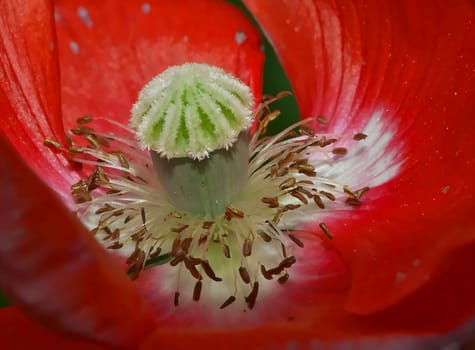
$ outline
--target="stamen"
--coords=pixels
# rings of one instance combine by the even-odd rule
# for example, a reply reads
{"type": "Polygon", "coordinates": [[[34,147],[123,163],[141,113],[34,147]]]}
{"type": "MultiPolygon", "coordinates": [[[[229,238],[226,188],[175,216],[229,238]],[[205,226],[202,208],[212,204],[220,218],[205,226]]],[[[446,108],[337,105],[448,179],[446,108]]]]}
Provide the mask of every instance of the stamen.
{"type": "MultiPolygon", "coordinates": [[[[357,207],[363,204],[362,197],[370,188],[364,187],[357,190],[324,177],[319,173],[319,164],[312,163],[307,156],[313,152],[321,152],[336,162],[345,154],[351,157],[351,148],[336,147],[329,151],[325,148],[337,142],[336,135],[318,135],[307,126],[312,120],[301,121],[272,137],[264,135],[267,125],[279,115],[269,110],[268,104],[276,98],[268,98],[256,109],[256,131],[251,137],[247,134],[236,135],[236,142],[227,150],[207,151],[208,158],[200,161],[162,158],[145,153],[130,137],[132,131],[114,121],[110,121],[111,134],[94,131],[94,122],[100,119],[87,116],[77,119],[77,125],[66,139],[65,145],[52,139],[45,140],[44,145],[65,154],[72,163],[89,170],[90,175],[71,186],[71,192],[77,203],[77,213],[104,246],[120,254],[126,254],[127,272],[131,279],[138,279],[145,268],[176,269],[176,281],[173,304],[178,307],[181,297],[211,304],[218,308],[247,306],[251,310],[258,300],[270,292],[269,283],[285,284],[289,280],[292,269],[297,260],[293,252],[294,245],[305,250],[305,241],[298,238],[293,231],[298,223],[307,220],[307,214],[302,214],[302,209],[310,209],[316,212],[349,205],[357,207]],[[188,163],[188,169],[196,169],[196,164],[204,164],[219,153],[226,159],[235,147],[240,147],[234,170],[229,170],[230,163],[221,162],[219,167],[212,171],[212,179],[222,180],[219,185],[203,194],[203,187],[197,186],[195,174],[181,182],[182,176],[163,175],[172,165],[188,163]],[[223,171],[226,167],[231,174],[239,171],[240,186],[234,186],[236,181],[227,181],[223,171]],[[224,303],[219,304],[210,297],[210,289],[222,290],[224,303]],[[185,190],[173,190],[186,182],[185,190]],[[229,188],[235,192],[222,196],[229,188]]],[[[318,225],[328,239],[335,239],[323,221],[318,225]]],[[[355,134],[354,140],[364,139],[363,134],[355,134]]],[[[201,179],[210,179],[206,169],[201,179]]],[[[109,122],[101,118],[101,124],[109,122]]]]}

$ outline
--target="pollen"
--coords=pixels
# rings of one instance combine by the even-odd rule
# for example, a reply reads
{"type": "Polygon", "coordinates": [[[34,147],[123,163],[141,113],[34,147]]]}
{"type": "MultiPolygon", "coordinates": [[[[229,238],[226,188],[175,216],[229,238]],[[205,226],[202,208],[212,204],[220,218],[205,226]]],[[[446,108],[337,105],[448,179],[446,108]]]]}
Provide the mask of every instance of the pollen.
{"type": "MultiPolygon", "coordinates": [[[[267,125],[279,116],[278,112],[270,110],[269,105],[286,93],[282,93],[276,97],[265,97],[253,114],[257,130],[246,141],[246,166],[245,179],[238,193],[227,201],[220,210],[200,212],[184,209],[173,200],[156,172],[152,156],[143,149],[143,140],[137,140],[136,131],[115,121],[87,116],[77,119],[77,126],[70,131],[64,142],[48,139],[43,144],[65,154],[72,164],[90,174],[71,186],[71,192],[77,204],[77,214],[90,231],[104,247],[124,257],[128,276],[133,280],[140,280],[142,274],[149,269],[161,269],[174,276],[174,282],[169,282],[170,304],[178,308],[183,303],[206,303],[218,310],[232,307],[253,309],[269,290],[269,284],[284,285],[292,278],[292,268],[297,262],[295,251],[306,247],[296,231],[310,214],[340,207],[351,209],[362,205],[369,187],[355,189],[319,175],[318,165],[310,162],[310,154],[321,153],[329,160],[337,162],[352,150],[345,148],[344,152],[332,146],[337,140],[335,135],[316,134],[307,126],[315,121],[306,119],[292,125],[274,136],[266,136],[267,125]],[[97,121],[110,127],[106,133],[98,131],[93,127],[97,121]]],[[[216,97],[223,105],[232,105],[242,92],[233,94],[235,86],[232,80],[212,87],[227,90],[226,98],[216,97]]],[[[314,232],[324,239],[338,239],[322,221],[314,232]]],[[[137,117],[134,125],[145,118],[147,107],[139,105],[135,107],[137,117]]],[[[178,88],[178,96],[196,94],[187,88],[178,88]]],[[[206,148],[210,158],[218,151],[208,144],[206,148]]],[[[236,129],[236,141],[242,130],[236,129]]],[[[244,128],[248,128],[248,121],[243,121],[244,128]]],[[[147,93],[141,92],[145,101],[147,93]]],[[[149,101],[151,106],[157,102],[149,101]]]]}

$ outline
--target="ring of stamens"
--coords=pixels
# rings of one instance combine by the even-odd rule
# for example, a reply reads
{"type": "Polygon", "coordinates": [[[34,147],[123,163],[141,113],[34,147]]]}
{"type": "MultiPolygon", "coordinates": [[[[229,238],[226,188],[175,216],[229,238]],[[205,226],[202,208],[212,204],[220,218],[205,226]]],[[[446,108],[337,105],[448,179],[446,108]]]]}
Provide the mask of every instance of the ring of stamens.
{"type": "MultiPolygon", "coordinates": [[[[127,254],[128,274],[132,280],[139,278],[142,271],[153,266],[168,264],[177,270],[177,283],[173,301],[175,307],[180,304],[181,277],[185,271],[193,279],[192,299],[197,302],[211,283],[216,283],[229,292],[229,298],[219,301],[219,308],[226,308],[240,298],[250,310],[255,306],[261,281],[274,280],[283,285],[289,278],[291,267],[297,262],[292,249],[304,247],[304,243],[293,232],[295,221],[299,221],[302,209],[324,210],[330,202],[335,202],[344,197],[345,205],[358,206],[362,204],[361,197],[368,191],[367,187],[355,190],[318,175],[318,171],[309,161],[307,155],[311,148],[339,157],[345,155],[347,150],[339,147],[327,151],[337,140],[331,135],[316,135],[307,126],[308,120],[301,121],[274,136],[264,136],[269,123],[278,117],[278,112],[269,110],[267,105],[283,95],[267,99],[259,106],[256,117],[259,124],[249,143],[249,170],[248,179],[240,198],[226,206],[225,212],[215,217],[203,217],[183,212],[174,207],[159,190],[160,185],[153,172],[150,157],[137,146],[131,130],[110,120],[111,127],[125,132],[125,137],[97,132],[91,127],[92,117],[84,117],[77,120],[78,124],[66,138],[66,147],[54,140],[45,140],[45,145],[63,152],[75,166],[92,168],[90,175],[72,186],[71,190],[78,206],[78,215],[106,248],[127,254]],[[270,249],[273,253],[272,258],[262,256],[262,252],[270,249]]],[[[334,238],[325,223],[319,223],[322,233],[329,239],[334,238]]],[[[357,141],[364,139],[365,135],[360,133],[353,138],[357,141]]]]}

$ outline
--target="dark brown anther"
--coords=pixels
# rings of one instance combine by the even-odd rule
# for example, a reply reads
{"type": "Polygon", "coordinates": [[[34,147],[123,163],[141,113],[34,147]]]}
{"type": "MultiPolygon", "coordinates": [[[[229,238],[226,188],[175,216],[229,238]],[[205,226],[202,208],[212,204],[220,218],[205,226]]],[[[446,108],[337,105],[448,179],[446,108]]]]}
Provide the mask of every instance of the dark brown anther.
{"type": "Polygon", "coordinates": [[[149,257],[152,259],[157,258],[159,255],[160,257],[160,254],[162,250],[160,247],[157,247],[153,253],[151,253],[149,257]]]}
{"type": "Polygon", "coordinates": [[[246,297],[245,296],[245,300],[250,310],[251,309],[254,307],[258,292],[259,286],[258,281],[254,282],[252,290],[250,294],[246,297]]]}
{"type": "Polygon", "coordinates": [[[301,125],[299,129],[300,134],[308,136],[314,136],[315,134],[314,129],[306,125],[301,125]]]}
{"type": "Polygon", "coordinates": [[[285,190],[294,187],[296,184],[296,179],[293,177],[291,177],[287,179],[280,184],[279,187],[281,190],[285,190]]]}
{"type": "Polygon", "coordinates": [[[296,262],[296,258],[294,256],[290,256],[281,261],[281,264],[280,262],[279,267],[285,268],[289,268],[296,262]]]}
{"type": "Polygon", "coordinates": [[[304,204],[308,204],[308,200],[306,199],[304,195],[303,195],[298,191],[292,191],[290,194],[294,197],[301,201],[304,204]]]}
{"type": "Polygon", "coordinates": [[[92,197],[90,196],[87,182],[83,179],[81,179],[81,180],[71,186],[71,192],[77,203],[81,203],[91,201],[92,197]]]}
{"type": "Polygon", "coordinates": [[[146,228],[142,227],[140,230],[130,236],[131,237],[133,241],[138,242],[142,241],[144,236],[147,232],[146,228]]]}
{"type": "Polygon", "coordinates": [[[191,263],[194,265],[200,265],[202,261],[200,258],[197,258],[192,256],[188,256],[187,258],[190,262],[191,263]]]}
{"type": "Polygon", "coordinates": [[[135,216],[133,215],[128,215],[124,220],[124,224],[126,224],[132,220],[135,216]]]}
{"type": "Polygon", "coordinates": [[[244,257],[250,256],[252,253],[252,249],[253,241],[248,239],[245,239],[242,249],[242,253],[244,257]]]}
{"type": "Polygon", "coordinates": [[[84,148],[80,147],[70,147],[67,151],[73,155],[75,154],[79,154],[84,153],[84,148]]]}
{"type": "Polygon", "coordinates": [[[362,202],[355,198],[350,198],[352,197],[345,199],[345,203],[352,206],[359,206],[363,203],[362,202]]]}
{"type": "Polygon", "coordinates": [[[59,149],[61,148],[61,144],[57,141],[49,138],[47,138],[43,141],[43,145],[52,148],[59,149]]]}
{"type": "Polygon", "coordinates": [[[297,184],[314,185],[314,182],[310,180],[300,180],[296,182],[298,183],[297,184]]]}
{"type": "Polygon", "coordinates": [[[102,227],[102,230],[109,236],[113,235],[112,234],[112,230],[107,226],[103,226],[105,227],[102,227]]]}
{"type": "Polygon", "coordinates": [[[75,144],[74,141],[71,139],[72,138],[66,135],[65,138],[66,144],[67,142],[70,147],[74,147],[75,144]]]}
{"type": "Polygon", "coordinates": [[[112,216],[116,217],[119,216],[123,215],[125,211],[124,209],[121,209],[117,210],[113,212],[112,211],[112,216]]]}
{"type": "Polygon", "coordinates": [[[96,167],[94,171],[95,179],[99,184],[100,185],[105,185],[109,184],[109,180],[103,168],[99,167],[96,167]]]}
{"type": "Polygon", "coordinates": [[[91,116],[84,116],[82,117],[81,117],[77,119],[76,120],[77,124],[83,125],[84,124],[90,123],[93,119],[93,117],[91,116]]]}
{"type": "Polygon", "coordinates": [[[301,248],[305,247],[304,246],[303,242],[302,242],[294,235],[290,233],[289,235],[288,233],[288,236],[295,244],[301,248]]]}
{"type": "Polygon", "coordinates": [[[115,229],[112,233],[110,237],[110,239],[115,240],[119,238],[120,236],[120,229],[116,228],[118,229],[115,229]]]}
{"type": "Polygon", "coordinates": [[[272,280],[272,274],[269,273],[269,271],[267,271],[264,265],[261,265],[260,267],[261,273],[265,279],[270,280],[272,280]]]}
{"type": "Polygon", "coordinates": [[[263,203],[268,204],[268,207],[271,208],[275,208],[279,207],[279,204],[278,197],[264,197],[260,199],[263,203]]]}
{"type": "Polygon", "coordinates": [[[297,189],[297,191],[305,195],[309,198],[312,198],[313,195],[312,194],[310,191],[304,188],[299,186],[297,189]]]}
{"type": "Polygon", "coordinates": [[[344,185],[343,188],[344,193],[345,193],[349,196],[353,198],[357,198],[355,193],[352,191],[351,190],[347,185],[344,185]]]}
{"type": "Polygon", "coordinates": [[[207,230],[211,228],[213,226],[214,222],[215,221],[204,221],[202,224],[202,228],[207,230]]]}
{"type": "Polygon", "coordinates": [[[313,166],[304,164],[300,165],[298,165],[297,168],[298,172],[306,175],[310,177],[315,177],[317,174],[313,166]]]}
{"type": "Polygon", "coordinates": [[[138,248],[136,248],[132,254],[127,258],[126,263],[126,264],[130,265],[136,262],[137,261],[141,260],[141,257],[145,258],[145,254],[144,251],[138,248]]]}
{"type": "Polygon", "coordinates": [[[196,266],[189,258],[185,258],[184,263],[185,261],[185,266],[189,271],[192,276],[198,280],[202,280],[202,276],[201,274],[196,267],[196,266]]]}
{"type": "Polygon", "coordinates": [[[179,297],[180,293],[179,292],[175,292],[174,297],[174,305],[176,308],[179,304],[179,297]]]}
{"type": "Polygon", "coordinates": [[[230,258],[231,257],[230,250],[229,246],[227,244],[223,244],[223,252],[226,258],[230,258]]]}
{"type": "Polygon", "coordinates": [[[292,93],[289,91],[282,91],[278,93],[277,93],[275,97],[276,101],[277,100],[281,99],[285,97],[292,96],[292,93]]]}
{"type": "Polygon", "coordinates": [[[170,264],[171,266],[175,266],[184,261],[186,256],[182,253],[179,253],[178,255],[173,258],[170,262],[170,264]]]}
{"type": "Polygon", "coordinates": [[[94,135],[90,134],[86,136],[86,139],[89,143],[92,146],[96,149],[100,149],[100,145],[97,141],[96,137],[94,135]]]}
{"type": "Polygon", "coordinates": [[[332,234],[329,230],[325,223],[320,223],[319,225],[322,230],[326,236],[330,239],[333,239],[333,235],[332,234]]]}
{"type": "Polygon", "coordinates": [[[195,284],[193,292],[193,300],[195,301],[199,301],[201,293],[202,286],[202,282],[201,281],[197,281],[195,284]]]}
{"type": "Polygon", "coordinates": [[[320,196],[319,195],[315,195],[314,194],[313,199],[315,203],[320,209],[324,209],[325,207],[325,206],[320,196]]]}
{"type": "Polygon", "coordinates": [[[146,258],[145,252],[142,250],[137,248],[134,252],[129,258],[131,258],[135,253],[134,260],[129,264],[130,266],[128,273],[129,277],[133,280],[137,279],[144,266],[146,258]]]}
{"type": "Polygon", "coordinates": [[[324,191],[320,191],[320,194],[324,195],[327,198],[332,201],[335,201],[336,198],[332,193],[324,191]]]}
{"type": "Polygon", "coordinates": [[[113,242],[115,243],[106,248],[111,249],[121,249],[123,246],[123,244],[119,242],[113,242]]]}
{"type": "Polygon", "coordinates": [[[181,225],[181,226],[174,228],[171,229],[172,232],[177,233],[181,233],[189,227],[189,225],[181,225]]]}
{"type": "Polygon", "coordinates": [[[72,134],[80,136],[89,135],[93,133],[94,133],[94,129],[86,126],[79,126],[76,128],[74,128],[70,130],[72,134]]]}
{"type": "Polygon", "coordinates": [[[289,274],[287,273],[285,273],[285,274],[277,279],[278,283],[283,284],[287,282],[289,278],[289,274]]]}
{"type": "Polygon", "coordinates": [[[268,274],[272,276],[275,275],[279,275],[284,269],[284,267],[279,264],[279,266],[272,268],[267,271],[268,274]]]}
{"type": "Polygon", "coordinates": [[[301,207],[301,205],[297,204],[288,204],[284,207],[286,211],[291,210],[289,211],[297,209],[301,207]]]}
{"type": "Polygon", "coordinates": [[[236,300],[235,296],[231,296],[221,305],[220,309],[223,309],[231,304],[236,300]]]}
{"type": "Polygon", "coordinates": [[[323,148],[327,146],[336,142],[338,140],[333,138],[331,139],[322,138],[318,144],[319,144],[319,146],[323,148]]]}
{"type": "Polygon", "coordinates": [[[328,123],[327,119],[320,115],[318,117],[317,115],[317,120],[320,124],[325,125],[329,124],[328,123]]]}
{"type": "Polygon", "coordinates": [[[189,237],[185,239],[181,242],[181,249],[186,253],[190,252],[189,251],[189,249],[193,240],[191,237],[189,237]]]}
{"type": "Polygon", "coordinates": [[[363,140],[367,138],[367,135],[363,133],[358,133],[354,135],[353,138],[356,142],[357,141],[363,140]]]}
{"type": "Polygon", "coordinates": [[[101,146],[108,147],[110,146],[109,139],[105,137],[97,135],[95,135],[96,140],[101,146]]]}
{"type": "Polygon", "coordinates": [[[203,270],[209,278],[213,280],[218,282],[222,281],[222,279],[216,276],[208,261],[206,260],[201,260],[201,265],[203,269],[203,270]]]}
{"type": "Polygon", "coordinates": [[[272,239],[272,237],[268,235],[268,234],[263,231],[259,231],[259,233],[258,233],[265,242],[270,242],[272,239]]]}
{"type": "Polygon", "coordinates": [[[360,199],[364,194],[370,190],[370,188],[368,187],[364,187],[355,191],[354,192],[355,195],[357,199],[360,199]]]}
{"type": "Polygon", "coordinates": [[[141,211],[141,216],[142,222],[145,226],[146,222],[146,215],[145,210],[142,206],[141,211]]]}
{"type": "Polygon", "coordinates": [[[245,284],[249,284],[250,282],[250,277],[247,270],[244,266],[241,266],[239,269],[239,273],[242,280],[245,284]]]}
{"type": "Polygon", "coordinates": [[[104,206],[98,209],[93,213],[97,215],[113,210],[114,209],[115,209],[114,207],[108,204],[105,204],[104,206]]]}
{"type": "Polygon", "coordinates": [[[225,212],[224,216],[226,220],[230,221],[233,217],[242,218],[244,217],[244,213],[238,209],[235,208],[231,206],[227,206],[225,212]]]}
{"type": "Polygon", "coordinates": [[[114,153],[116,156],[122,168],[129,169],[130,167],[130,166],[126,158],[123,153],[119,151],[114,153]]]}
{"type": "Polygon", "coordinates": [[[343,147],[337,147],[332,150],[332,152],[333,154],[338,155],[346,155],[347,153],[347,149],[343,147]]]}
{"type": "Polygon", "coordinates": [[[290,152],[283,158],[278,161],[278,166],[281,167],[286,165],[295,159],[296,153],[294,152],[290,152]]]}

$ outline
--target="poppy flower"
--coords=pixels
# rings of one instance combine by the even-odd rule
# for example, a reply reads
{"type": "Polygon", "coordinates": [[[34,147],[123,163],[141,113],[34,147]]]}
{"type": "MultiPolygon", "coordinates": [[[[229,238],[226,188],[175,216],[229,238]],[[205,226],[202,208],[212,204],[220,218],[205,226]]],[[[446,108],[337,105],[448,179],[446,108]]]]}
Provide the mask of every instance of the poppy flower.
{"type": "MultiPolygon", "coordinates": [[[[86,4],[77,1],[57,2],[55,14],[47,0],[26,4],[14,1],[1,3],[1,47],[0,104],[4,117],[1,153],[3,191],[0,245],[1,286],[22,309],[8,308],[0,310],[3,345],[17,348],[42,343],[50,347],[73,348],[113,346],[150,348],[216,347],[365,348],[427,348],[454,347],[474,331],[473,281],[475,224],[473,217],[475,109],[474,8],[472,2],[460,0],[447,6],[440,0],[429,5],[412,1],[392,2],[270,1],[244,1],[270,39],[291,81],[303,117],[311,121],[312,133],[339,136],[331,154],[309,151],[307,158],[321,176],[360,188],[371,187],[360,202],[351,189],[345,187],[349,202],[334,206],[331,194],[321,209],[316,198],[314,209],[303,213],[307,219],[292,233],[297,246],[292,251],[296,258],[287,283],[267,285],[253,307],[212,309],[205,303],[166,304],[165,297],[174,293],[161,288],[168,283],[167,276],[156,272],[160,267],[144,270],[135,283],[128,280],[119,264],[110,257],[70,212],[75,207],[68,189],[85,175],[60,153],[44,145],[44,140],[64,140],[64,129],[74,128],[75,119],[88,114],[127,124],[130,108],[141,86],[168,66],[193,61],[217,65],[239,77],[259,97],[261,54],[256,30],[233,8],[219,1],[184,1],[174,5],[162,1],[86,4]],[[45,331],[24,316],[24,312],[49,328],[45,331]]],[[[294,197],[302,202],[305,192],[295,192],[294,197]]],[[[108,126],[98,123],[98,131],[108,126]]]]}

